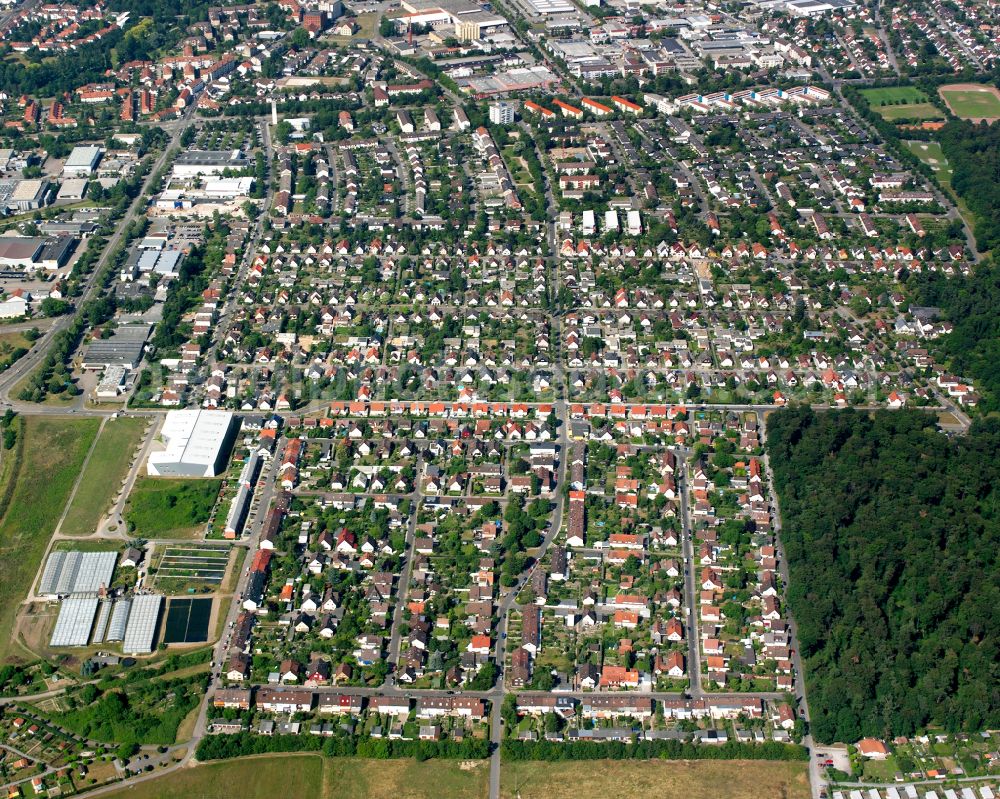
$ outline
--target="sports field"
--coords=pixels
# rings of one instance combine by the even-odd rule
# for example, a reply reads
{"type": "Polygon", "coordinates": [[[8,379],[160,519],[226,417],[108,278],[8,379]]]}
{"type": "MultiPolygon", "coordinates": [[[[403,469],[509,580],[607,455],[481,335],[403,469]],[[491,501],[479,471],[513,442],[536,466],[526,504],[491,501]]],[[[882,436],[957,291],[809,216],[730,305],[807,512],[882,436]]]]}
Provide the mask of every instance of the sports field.
{"type": "Polygon", "coordinates": [[[976,121],[993,121],[1000,120],[1000,91],[995,87],[982,84],[953,84],[939,87],[939,93],[953,113],[960,118],[976,121]]]}
{"type": "Polygon", "coordinates": [[[930,102],[930,98],[918,88],[911,86],[898,86],[866,89],[861,92],[873,110],[888,121],[907,119],[926,121],[927,120],[944,119],[944,113],[930,102]]]}

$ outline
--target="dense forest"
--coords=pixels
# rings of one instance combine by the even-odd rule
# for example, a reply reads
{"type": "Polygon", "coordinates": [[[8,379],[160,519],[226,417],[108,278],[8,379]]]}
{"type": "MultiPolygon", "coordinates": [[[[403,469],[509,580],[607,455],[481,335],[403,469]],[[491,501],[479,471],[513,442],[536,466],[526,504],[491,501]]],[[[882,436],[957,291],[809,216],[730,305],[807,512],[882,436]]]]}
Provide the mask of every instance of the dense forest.
{"type": "Polygon", "coordinates": [[[1000,247],[1000,125],[978,124],[962,120],[951,120],[940,130],[938,135],[941,146],[953,170],[951,181],[952,188],[966,203],[975,216],[974,231],[978,248],[985,251],[1000,247]]]}
{"type": "Polygon", "coordinates": [[[965,437],[949,438],[933,429],[934,417],[914,411],[865,414],[853,411],[817,413],[808,408],[788,408],[769,417],[768,446],[784,522],[782,539],[790,569],[789,603],[796,620],[807,681],[812,733],[818,742],[855,741],[862,737],[908,735],[932,725],[952,732],[1000,726],[1000,474],[1000,419],[981,420],[965,437]]]}
{"type": "Polygon", "coordinates": [[[978,406],[985,413],[1000,410],[1000,369],[996,368],[1000,360],[1000,265],[994,260],[986,260],[966,278],[949,278],[938,272],[926,272],[910,276],[910,284],[918,305],[939,307],[945,318],[953,323],[953,331],[934,344],[936,356],[955,373],[973,380],[982,398],[978,406]]]}

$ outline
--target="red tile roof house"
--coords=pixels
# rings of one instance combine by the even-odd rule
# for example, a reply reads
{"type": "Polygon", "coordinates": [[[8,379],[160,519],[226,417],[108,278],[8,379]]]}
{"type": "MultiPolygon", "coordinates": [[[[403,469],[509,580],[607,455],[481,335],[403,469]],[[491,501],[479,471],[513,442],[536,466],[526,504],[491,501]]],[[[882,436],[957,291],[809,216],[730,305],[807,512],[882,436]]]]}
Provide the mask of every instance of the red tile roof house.
{"type": "Polygon", "coordinates": [[[858,752],[865,758],[876,760],[886,760],[889,755],[888,749],[884,743],[879,740],[872,738],[864,738],[859,741],[857,745],[858,752]]]}

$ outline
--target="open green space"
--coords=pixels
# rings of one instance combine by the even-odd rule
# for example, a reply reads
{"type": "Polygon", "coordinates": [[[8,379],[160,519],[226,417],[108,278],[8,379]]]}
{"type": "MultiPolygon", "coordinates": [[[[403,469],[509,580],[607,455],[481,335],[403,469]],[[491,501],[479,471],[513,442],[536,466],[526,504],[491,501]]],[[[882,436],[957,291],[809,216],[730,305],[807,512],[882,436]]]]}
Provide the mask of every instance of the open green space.
{"type": "Polygon", "coordinates": [[[991,119],[1000,118],[1000,96],[988,86],[984,86],[980,89],[972,88],[952,88],[942,87],[939,91],[942,97],[947,103],[955,115],[963,119],[977,119],[984,118],[991,119]]]}
{"type": "Polygon", "coordinates": [[[92,533],[111,504],[128,470],[130,461],[143,436],[148,420],[141,418],[130,417],[109,420],[101,431],[62,526],[61,532],[73,535],[83,535],[92,533]]]}
{"type": "Polygon", "coordinates": [[[786,762],[734,761],[662,761],[626,761],[597,760],[552,762],[522,761],[503,764],[501,771],[501,799],[602,799],[606,797],[647,796],[659,799],[752,799],[771,797],[786,799],[807,799],[810,795],[806,764],[786,762]]]}
{"type": "Polygon", "coordinates": [[[930,98],[918,88],[911,86],[896,86],[861,90],[861,94],[865,97],[872,109],[889,122],[902,119],[924,120],[945,119],[944,113],[930,102],[930,98]]]}
{"type": "Polygon", "coordinates": [[[938,179],[946,188],[950,186],[952,171],[947,159],[943,152],[940,144],[935,141],[905,141],[905,146],[922,161],[931,167],[938,179]]]}
{"type": "Polygon", "coordinates": [[[179,728],[191,711],[199,707],[207,682],[207,672],[193,670],[188,676],[166,675],[159,679],[152,679],[143,674],[127,675],[123,684],[121,676],[106,675],[98,684],[89,683],[64,695],[62,709],[47,714],[58,725],[87,738],[102,742],[170,745],[176,741],[179,728]]]}
{"type": "Polygon", "coordinates": [[[937,107],[930,103],[919,103],[917,104],[877,106],[875,110],[887,121],[896,121],[901,119],[926,121],[931,120],[944,120],[944,115],[937,107]]]}
{"type": "Polygon", "coordinates": [[[905,146],[932,169],[937,179],[944,189],[949,192],[957,207],[961,216],[970,227],[974,227],[975,217],[962,197],[955,193],[951,185],[953,170],[942,150],[940,143],[935,141],[904,141],[905,146]]]}
{"type": "Polygon", "coordinates": [[[867,781],[892,782],[896,774],[900,770],[895,758],[891,756],[884,761],[866,760],[864,764],[863,773],[863,778],[867,781]]]}
{"type": "Polygon", "coordinates": [[[138,478],[128,499],[124,515],[132,535],[148,538],[191,538],[208,521],[220,489],[221,479],[171,479],[151,477],[138,478]]]}
{"type": "Polygon", "coordinates": [[[6,482],[0,485],[0,603],[0,661],[8,658],[12,644],[14,621],[19,604],[25,597],[36,574],[49,539],[63,510],[86,455],[92,444],[99,425],[98,419],[31,416],[20,419],[21,431],[14,449],[2,451],[3,467],[0,471],[6,482]]]}
{"type": "Polygon", "coordinates": [[[929,98],[925,93],[915,86],[893,86],[889,87],[862,89],[861,93],[867,100],[872,107],[893,104],[914,104],[928,102],[929,98]]]}
{"type": "Polygon", "coordinates": [[[317,755],[294,754],[254,757],[196,766],[108,794],[108,799],[230,799],[234,785],[239,785],[240,799],[272,799],[277,795],[323,799],[477,799],[487,796],[488,764],[480,762],[464,769],[461,763],[442,761],[339,759],[327,760],[317,755]]]}

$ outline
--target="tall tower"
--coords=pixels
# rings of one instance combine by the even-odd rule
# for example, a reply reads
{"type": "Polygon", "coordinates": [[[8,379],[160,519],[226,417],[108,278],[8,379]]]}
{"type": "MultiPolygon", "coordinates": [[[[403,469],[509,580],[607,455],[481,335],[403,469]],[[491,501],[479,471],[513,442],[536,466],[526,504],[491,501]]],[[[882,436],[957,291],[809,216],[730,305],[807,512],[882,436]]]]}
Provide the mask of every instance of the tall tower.
{"type": "Polygon", "coordinates": [[[278,117],[276,105],[276,102],[272,97],[271,102],[271,117],[272,125],[276,126],[278,123],[278,117]]]}

